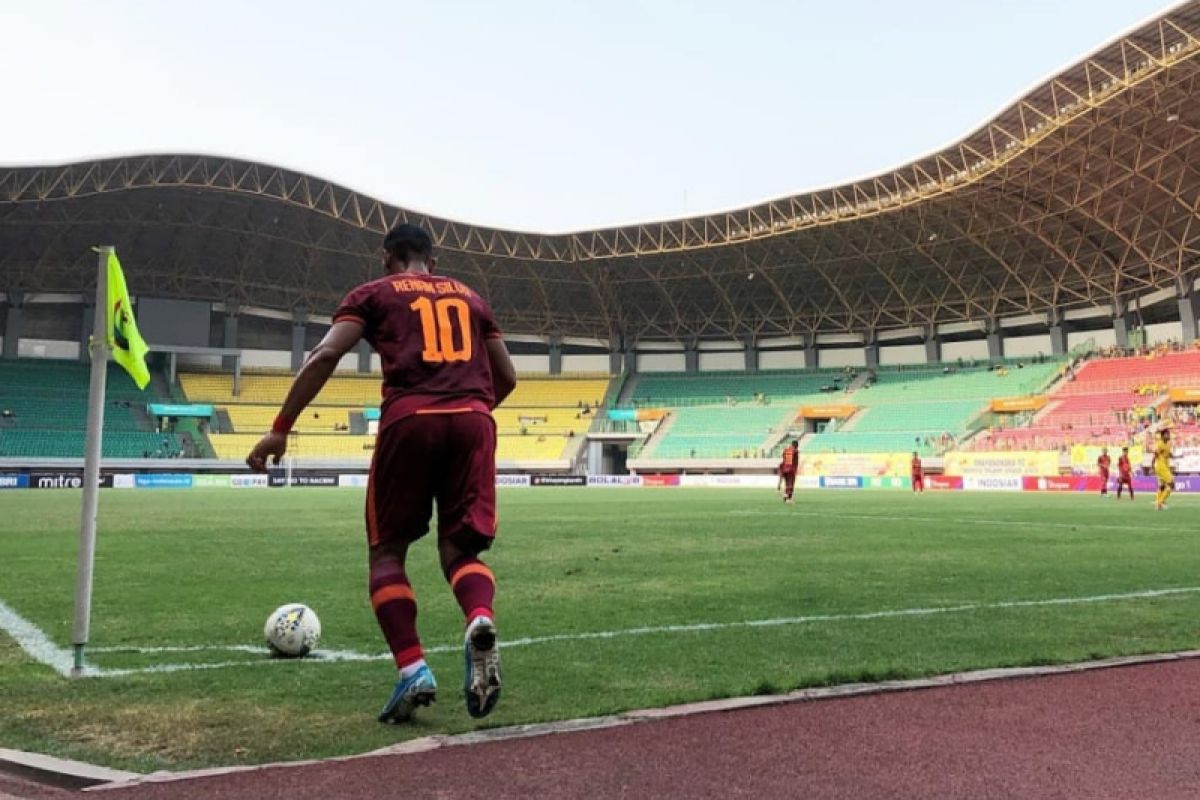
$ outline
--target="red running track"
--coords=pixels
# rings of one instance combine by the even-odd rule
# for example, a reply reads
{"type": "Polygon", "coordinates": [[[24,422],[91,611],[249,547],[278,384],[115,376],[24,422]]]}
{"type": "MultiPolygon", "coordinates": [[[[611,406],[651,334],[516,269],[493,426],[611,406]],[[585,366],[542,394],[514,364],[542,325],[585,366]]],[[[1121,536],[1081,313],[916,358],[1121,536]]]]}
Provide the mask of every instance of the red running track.
{"type": "Polygon", "coordinates": [[[441,748],[427,752],[258,771],[89,793],[94,800],[150,800],[154,798],[490,798],[855,798],[1200,798],[1200,658],[1182,661],[771,706],[728,712],[703,714],[603,729],[441,748]]]}

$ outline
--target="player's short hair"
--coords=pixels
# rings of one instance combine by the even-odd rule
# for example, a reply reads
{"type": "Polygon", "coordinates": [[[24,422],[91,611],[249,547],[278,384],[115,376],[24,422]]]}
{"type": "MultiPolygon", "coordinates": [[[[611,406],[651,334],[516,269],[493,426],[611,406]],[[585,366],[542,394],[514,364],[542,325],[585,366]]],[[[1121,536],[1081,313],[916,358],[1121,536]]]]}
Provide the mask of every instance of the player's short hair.
{"type": "Polygon", "coordinates": [[[798,446],[799,441],[797,440],[799,439],[793,439],[792,441],[792,445],[798,446]]]}
{"type": "Polygon", "coordinates": [[[427,259],[433,255],[433,240],[429,233],[419,226],[407,223],[403,223],[392,228],[385,236],[383,245],[385,250],[398,260],[406,262],[417,259],[427,259]]]}

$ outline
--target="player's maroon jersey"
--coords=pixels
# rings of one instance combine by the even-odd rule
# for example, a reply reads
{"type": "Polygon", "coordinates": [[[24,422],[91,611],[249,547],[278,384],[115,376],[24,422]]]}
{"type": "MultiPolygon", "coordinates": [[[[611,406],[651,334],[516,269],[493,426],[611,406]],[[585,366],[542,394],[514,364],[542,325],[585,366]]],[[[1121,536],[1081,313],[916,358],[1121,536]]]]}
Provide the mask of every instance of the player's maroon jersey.
{"type": "Polygon", "coordinates": [[[781,473],[787,473],[794,472],[797,467],[797,449],[790,446],[783,451],[781,464],[779,468],[781,473]]]}
{"type": "Polygon", "coordinates": [[[1102,455],[1097,459],[1097,464],[1101,473],[1107,474],[1110,471],[1111,459],[1108,455],[1102,455]]]}
{"type": "Polygon", "coordinates": [[[921,477],[923,474],[923,467],[921,459],[918,457],[911,458],[911,473],[912,477],[921,477]]]}
{"type": "Polygon", "coordinates": [[[473,410],[489,412],[495,405],[492,371],[485,341],[502,337],[489,306],[478,294],[458,280],[416,273],[398,273],[364,284],[349,293],[333,315],[333,321],[355,320],[363,324],[365,340],[380,354],[383,373],[381,429],[398,419],[424,411],[473,410]]]}
{"type": "Polygon", "coordinates": [[[1129,458],[1123,454],[1118,460],[1118,467],[1119,473],[1122,478],[1132,477],[1132,467],[1129,458]]]}

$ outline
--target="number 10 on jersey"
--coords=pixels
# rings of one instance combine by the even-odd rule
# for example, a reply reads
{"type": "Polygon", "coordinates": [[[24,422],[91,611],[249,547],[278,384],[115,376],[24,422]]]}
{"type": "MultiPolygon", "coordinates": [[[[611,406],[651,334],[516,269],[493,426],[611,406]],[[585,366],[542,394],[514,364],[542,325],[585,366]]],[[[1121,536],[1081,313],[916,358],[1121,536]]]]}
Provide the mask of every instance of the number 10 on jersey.
{"type": "Polygon", "coordinates": [[[427,297],[421,297],[411,303],[409,307],[420,314],[424,346],[422,357],[424,361],[432,363],[451,363],[471,360],[472,352],[472,339],[469,305],[464,299],[452,297],[443,297],[434,301],[427,297]],[[460,343],[459,347],[454,344],[457,338],[460,343]]]}

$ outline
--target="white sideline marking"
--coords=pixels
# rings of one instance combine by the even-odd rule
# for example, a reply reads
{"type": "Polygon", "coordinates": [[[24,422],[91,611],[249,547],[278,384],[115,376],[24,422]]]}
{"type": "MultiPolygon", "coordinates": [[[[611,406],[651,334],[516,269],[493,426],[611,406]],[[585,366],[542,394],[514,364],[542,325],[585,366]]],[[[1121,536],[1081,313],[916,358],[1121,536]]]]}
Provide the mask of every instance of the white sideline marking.
{"type": "Polygon", "coordinates": [[[49,637],[38,627],[22,617],[4,602],[0,600],[0,629],[9,635],[32,659],[49,667],[63,676],[69,676],[73,665],[73,656],[69,650],[57,647],[49,637]]]}
{"type": "MultiPolygon", "coordinates": [[[[603,631],[554,634],[501,641],[504,648],[525,647],[557,642],[608,639],[659,634],[694,633],[737,628],[760,628],[835,622],[866,621],[893,618],[919,617],[993,610],[1075,605],[1200,594],[1200,586],[1153,589],[1085,596],[975,603],[948,606],[882,610],[869,612],[797,616],[754,620],[649,626],[603,631]]],[[[67,650],[55,647],[45,634],[0,602],[0,628],[8,632],[31,657],[65,675],[70,674],[71,656],[67,650]]],[[[288,663],[287,659],[264,658],[253,660],[235,660],[206,663],[169,663],[142,667],[112,668],[89,667],[87,675],[97,677],[112,677],[288,663]]],[[[198,646],[126,647],[91,648],[90,653],[128,653],[143,654],[197,652],[238,652],[266,656],[267,648],[250,645],[196,645],[198,646]]],[[[345,650],[316,650],[305,663],[331,663],[385,661],[392,659],[389,653],[376,654],[345,650]]],[[[459,652],[461,644],[426,647],[427,654],[459,652]]]]}

